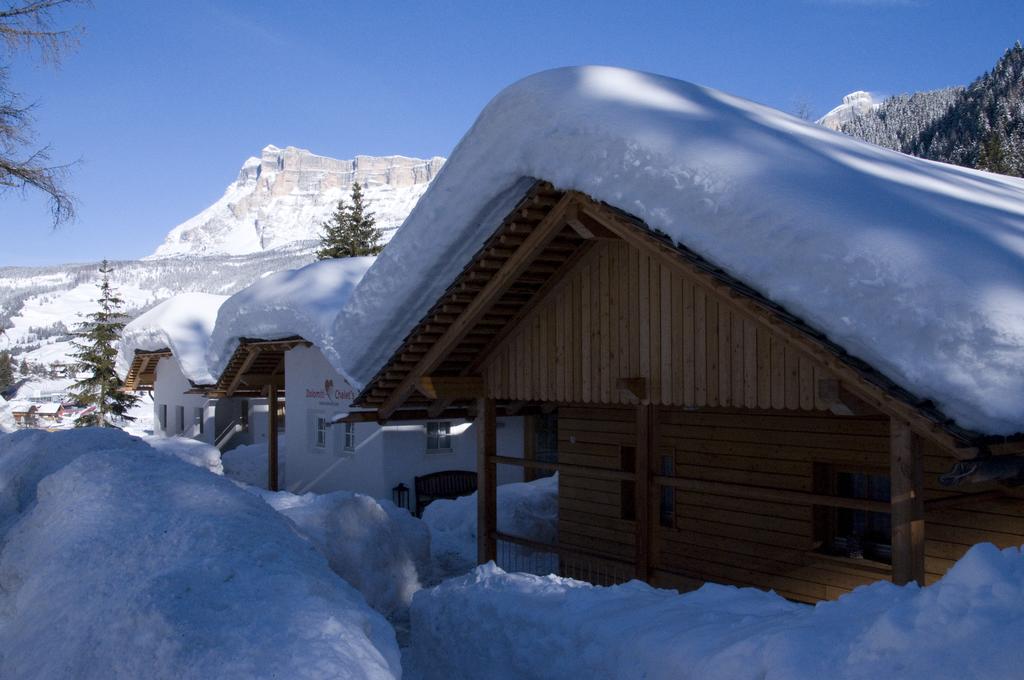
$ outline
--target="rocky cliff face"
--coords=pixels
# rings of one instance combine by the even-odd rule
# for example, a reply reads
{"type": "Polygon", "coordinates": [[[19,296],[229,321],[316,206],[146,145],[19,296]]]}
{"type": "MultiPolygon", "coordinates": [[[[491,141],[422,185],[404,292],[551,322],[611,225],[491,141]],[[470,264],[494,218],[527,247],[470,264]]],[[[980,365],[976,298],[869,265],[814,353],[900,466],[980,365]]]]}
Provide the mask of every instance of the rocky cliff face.
{"type": "Polygon", "coordinates": [[[321,224],[335,208],[339,200],[349,196],[352,182],[360,181],[386,241],[403,221],[444,163],[444,158],[437,157],[427,160],[396,156],[379,157],[359,156],[352,160],[336,160],[293,147],[281,148],[271,145],[263,149],[259,158],[252,157],[244,163],[236,181],[229,186],[221,199],[205,210],[173,229],[151,257],[158,258],[186,255],[238,255],[259,252],[298,242],[318,239],[321,224]]]}
{"type": "Polygon", "coordinates": [[[819,124],[834,130],[839,130],[845,125],[856,119],[870,114],[878,105],[870,93],[865,91],[856,91],[844,96],[841,104],[830,111],[816,122],[819,124]]]}

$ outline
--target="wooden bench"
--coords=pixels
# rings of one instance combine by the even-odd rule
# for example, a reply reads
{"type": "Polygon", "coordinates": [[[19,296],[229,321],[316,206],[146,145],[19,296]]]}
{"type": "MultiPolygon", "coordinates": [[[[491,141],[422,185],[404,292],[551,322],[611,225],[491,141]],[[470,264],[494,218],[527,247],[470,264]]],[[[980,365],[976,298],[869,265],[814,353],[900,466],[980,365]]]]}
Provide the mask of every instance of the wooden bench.
{"type": "Polygon", "coordinates": [[[437,499],[452,499],[473,493],[477,490],[477,473],[472,471],[456,470],[448,470],[415,477],[414,482],[416,498],[416,516],[420,517],[424,508],[431,502],[437,499]]]}

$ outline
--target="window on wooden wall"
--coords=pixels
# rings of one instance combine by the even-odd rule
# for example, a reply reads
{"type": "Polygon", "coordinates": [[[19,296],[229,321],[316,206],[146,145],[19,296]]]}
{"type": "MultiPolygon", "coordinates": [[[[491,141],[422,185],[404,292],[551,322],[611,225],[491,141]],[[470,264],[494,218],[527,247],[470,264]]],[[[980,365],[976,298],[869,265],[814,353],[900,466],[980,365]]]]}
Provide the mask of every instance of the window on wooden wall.
{"type": "MultiPolygon", "coordinates": [[[[891,564],[891,513],[846,508],[815,507],[815,532],[820,551],[832,555],[891,564]]],[[[891,497],[890,490],[890,477],[886,471],[873,468],[862,468],[820,464],[815,466],[815,486],[819,493],[845,498],[889,502],[891,497]]]]}
{"type": "MultiPolygon", "coordinates": [[[[636,482],[632,480],[620,480],[620,518],[624,520],[636,520],[636,482]]],[[[631,446],[621,446],[620,451],[620,469],[625,472],[636,472],[636,448],[631,446]]]]}
{"type": "MultiPolygon", "coordinates": [[[[675,528],[675,488],[663,485],[660,489],[660,505],[659,522],[662,527],[675,528]]],[[[660,463],[660,475],[668,477],[675,477],[674,464],[674,455],[670,453],[661,454],[660,463]]]]}
{"type": "Polygon", "coordinates": [[[428,422],[426,428],[426,449],[428,453],[451,451],[451,425],[450,421],[439,421],[435,422],[428,422]]]}

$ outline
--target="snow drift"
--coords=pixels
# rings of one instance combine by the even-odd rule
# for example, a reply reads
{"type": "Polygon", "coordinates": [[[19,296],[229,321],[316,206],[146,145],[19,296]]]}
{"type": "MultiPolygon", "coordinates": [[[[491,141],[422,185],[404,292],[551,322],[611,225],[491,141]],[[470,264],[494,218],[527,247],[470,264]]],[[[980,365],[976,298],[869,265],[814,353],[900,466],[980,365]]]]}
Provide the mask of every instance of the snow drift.
{"type": "MultiPolygon", "coordinates": [[[[423,521],[430,529],[430,550],[437,568],[445,575],[463,574],[477,566],[477,493],[452,500],[440,499],[429,504],[423,512],[423,521]]],[[[497,527],[500,532],[550,545],[557,543],[558,501],[558,477],[555,475],[530,482],[504,484],[497,487],[497,527]]]]}
{"type": "Polygon", "coordinates": [[[215,447],[207,443],[185,437],[177,436],[170,437],[162,436],[142,436],[143,440],[155,450],[172,455],[188,463],[207,470],[216,475],[224,475],[225,473],[220,451],[215,447]]]}
{"type": "Polygon", "coordinates": [[[392,615],[409,608],[413,595],[431,575],[430,533],[423,522],[387,500],[376,500],[368,496],[346,491],[339,491],[320,495],[312,493],[297,495],[286,492],[270,492],[250,487],[250,491],[259,495],[274,508],[290,519],[307,538],[327,557],[332,570],[361,592],[371,606],[386,615],[392,615]]]}
{"type": "Polygon", "coordinates": [[[206,358],[211,333],[220,307],[228,297],[220,295],[190,292],[177,295],[155,306],[126,325],[123,331],[116,361],[116,370],[122,381],[126,377],[134,357],[136,350],[151,351],[167,348],[171,350],[185,377],[196,384],[207,385],[216,382],[207,365],[206,358]]]}
{"type": "Polygon", "coordinates": [[[271,274],[233,295],[221,307],[211,336],[208,360],[213,375],[220,375],[242,337],[272,340],[298,336],[314,344],[331,363],[337,363],[336,346],[346,341],[345,326],[335,327],[335,320],[350,294],[373,262],[374,257],[355,257],[319,261],[298,269],[271,274]]]}
{"type": "Polygon", "coordinates": [[[229,481],[154,450],[141,441],[116,430],[79,430],[57,433],[26,431],[0,437],[0,677],[153,678],[275,677],[280,678],[393,678],[401,675],[395,633],[355,590],[331,572],[324,557],[266,504],[229,481]]]}
{"type": "Polygon", "coordinates": [[[352,384],[364,386],[537,178],[585,193],[637,216],[774,300],[921,398],[930,398],[962,425],[995,435],[1024,430],[1024,181],[918,159],[877,147],[727,94],[669,78],[612,67],[578,67],[542,72],[508,87],[488,104],[431,186],[349,300],[338,322],[353,330],[338,347],[340,368],[352,384]]]}
{"type": "Polygon", "coordinates": [[[905,680],[962,680],[966,678],[1019,679],[1024,657],[1019,641],[1024,625],[1024,556],[1017,547],[1000,551],[990,544],[975,545],[937,584],[924,588],[880,582],[814,607],[792,603],[770,592],[709,584],[687,595],[653,588],[639,581],[603,588],[563,578],[508,574],[491,564],[414,596],[412,611],[412,666],[426,678],[573,678],[584,677],[722,680],[870,680],[899,677],[905,680]]]}

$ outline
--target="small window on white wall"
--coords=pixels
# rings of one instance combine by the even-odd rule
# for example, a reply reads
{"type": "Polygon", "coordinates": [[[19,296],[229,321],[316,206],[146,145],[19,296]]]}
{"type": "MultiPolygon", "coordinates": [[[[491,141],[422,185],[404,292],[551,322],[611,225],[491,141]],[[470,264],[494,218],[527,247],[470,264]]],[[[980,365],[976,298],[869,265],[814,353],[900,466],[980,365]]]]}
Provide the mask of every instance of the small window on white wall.
{"type": "Polygon", "coordinates": [[[344,450],[349,451],[354,451],[355,447],[355,434],[354,423],[344,423],[344,450]]]}
{"type": "Polygon", "coordinates": [[[184,406],[176,406],[176,425],[178,433],[183,433],[185,428],[184,406]]]}
{"type": "Polygon", "coordinates": [[[166,433],[167,431],[167,404],[161,404],[158,408],[158,413],[159,427],[161,432],[166,433]]]}
{"type": "Polygon", "coordinates": [[[204,435],[204,410],[201,406],[194,408],[194,420],[195,432],[199,435],[204,435]]]}
{"type": "Polygon", "coordinates": [[[323,416],[318,416],[315,416],[314,444],[316,448],[326,448],[327,442],[327,419],[323,416]]]}
{"type": "Polygon", "coordinates": [[[451,424],[448,420],[438,422],[428,422],[426,427],[427,439],[427,452],[442,452],[451,451],[451,424]]]}

